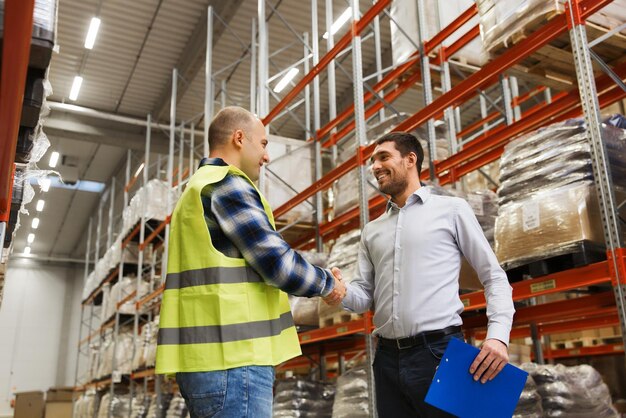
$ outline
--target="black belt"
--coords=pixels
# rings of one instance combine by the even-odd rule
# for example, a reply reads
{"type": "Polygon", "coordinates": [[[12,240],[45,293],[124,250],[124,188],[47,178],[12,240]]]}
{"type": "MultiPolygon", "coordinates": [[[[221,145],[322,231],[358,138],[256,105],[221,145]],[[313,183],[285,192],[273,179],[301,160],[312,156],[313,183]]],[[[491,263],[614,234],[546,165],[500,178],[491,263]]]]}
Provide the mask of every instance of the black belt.
{"type": "Polygon", "coordinates": [[[461,326],[450,326],[440,330],[425,331],[413,336],[397,339],[388,339],[380,337],[378,339],[379,344],[386,347],[391,347],[399,349],[404,349],[421,346],[436,342],[449,335],[461,332],[462,330],[461,326]]]}

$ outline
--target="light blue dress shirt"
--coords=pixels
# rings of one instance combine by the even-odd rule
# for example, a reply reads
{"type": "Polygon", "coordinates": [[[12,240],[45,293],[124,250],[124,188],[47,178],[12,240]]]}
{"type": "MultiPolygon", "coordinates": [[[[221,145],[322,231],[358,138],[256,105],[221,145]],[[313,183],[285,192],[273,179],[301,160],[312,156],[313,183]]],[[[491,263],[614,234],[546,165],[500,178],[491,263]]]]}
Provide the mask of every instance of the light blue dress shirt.
{"type": "Polygon", "coordinates": [[[459,296],[459,273],[463,254],[476,271],[484,287],[487,304],[488,327],[487,338],[495,338],[508,345],[514,310],[512,298],[512,290],[505,273],[500,266],[469,204],[462,198],[434,195],[428,187],[421,187],[408,198],[404,207],[400,208],[390,201],[384,214],[366,225],[362,232],[359,250],[357,275],[347,286],[347,293],[342,304],[349,311],[361,313],[371,308],[375,311],[374,318],[375,334],[385,338],[402,338],[420,333],[462,324],[461,313],[464,308],[459,296]]]}

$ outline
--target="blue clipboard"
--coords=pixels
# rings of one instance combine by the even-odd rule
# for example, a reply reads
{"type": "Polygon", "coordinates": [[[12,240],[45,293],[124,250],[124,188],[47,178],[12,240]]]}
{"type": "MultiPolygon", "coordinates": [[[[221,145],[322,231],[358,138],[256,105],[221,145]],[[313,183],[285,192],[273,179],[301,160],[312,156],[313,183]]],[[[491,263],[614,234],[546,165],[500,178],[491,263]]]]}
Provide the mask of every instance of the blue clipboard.
{"type": "Polygon", "coordinates": [[[455,338],[450,341],[428,391],[424,401],[447,412],[462,418],[510,418],[513,414],[527,379],[528,373],[508,363],[494,379],[483,384],[475,381],[468,370],[480,350],[455,338]]]}

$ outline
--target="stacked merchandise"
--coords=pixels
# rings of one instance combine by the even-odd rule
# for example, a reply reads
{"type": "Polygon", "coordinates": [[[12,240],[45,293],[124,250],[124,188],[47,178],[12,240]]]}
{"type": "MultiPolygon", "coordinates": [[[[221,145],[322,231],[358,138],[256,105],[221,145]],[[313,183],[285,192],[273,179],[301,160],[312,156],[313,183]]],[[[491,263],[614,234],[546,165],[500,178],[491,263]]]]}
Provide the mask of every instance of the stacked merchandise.
{"type": "Polygon", "coordinates": [[[115,371],[122,374],[130,374],[132,370],[133,337],[133,333],[132,329],[127,328],[120,331],[115,340],[113,334],[107,334],[104,338],[102,346],[99,352],[99,367],[97,377],[102,378],[110,375],[115,371]],[[114,365],[113,362],[115,359],[115,370],[113,370],[114,365]]]}
{"type": "Polygon", "coordinates": [[[85,393],[79,397],[75,404],[74,418],[93,418],[97,410],[97,397],[95,392],[96,391],[92,390],[85,393]]]}
{"type": "Polygon", "coordinates": [[[543,418],[542,399],[537,390],[537,386],[532,376],[528,375],[524,388],[521,394],[516,408],[514,412],[513,418],[543,418]]]}
{"type": "MultiPolygon", "coordinates": [[[[481,34],[485,50],[494,51],[501,46],[508,47],[516,41],[516,35],[521,39],[526,33],[536,29],[537,24],[548,19],[552,14],[564,12],[563,2],[556,0],[475,0],[478,10],[481,34]]],[[[588,20],[607,28],[617,27],[626,20],[626,0],[616,0],[599,13],[594,14],[588,20]]]]}
{"type": "Polygon", "coordinates": [[[295,377],[278,381],[276,386],[273,409],[273,418],[330,418],[332,413],[334,394],[335,396],[333,385],[301,378],[295,377]]]}
{"type": "MultiPolygon", "coordinates": [[[[410,55],[416,51],[416,47],[419,43],[416,1],[408,0],[397,0],[392,3],[390,13],[392,19],[390,23],[393,61],[396,65],[406,60],[410,55]]],[[[469,8],[473,6],[473,0],[424,0],[425,41],[433,37],[469,8]]],[[[487,58],[480,39],[475,39],[451,57],[474,65],[481,65],[485,63],[487,58]]],[[[441,44],[448,47],[456,41],[471,28],[478,24],[478,19],[476,15],[462,26],[441,44]]]]}
{"type": "Polygon", "coordinates": [[[150,404],[146,418],[163,418],[166,412],[173,397],[173,395],[168,393],[163,393],[160,397],[160,402],[156,394],[151,397],[150,404]]]}
{"type": "Polygon", "coordinates": [[[332,418],[364,418],[369,417],[369,396],[368,387],[367,374],[364,364],[346,372],[337,379],[336,393],[332,411],[332,418]]]}
{"type": "Polygon", "coordinates": [[[183,398],[180,394],[175,394],[170,402],[170,403],[166,413],[165,418],[186,418],[188,415],[187,407],[183,398]]]}
{"type": "MultiPolygon", "coordinates": [[[[353,280],[358,273],[357,264],[358,252],[360,241],[360,230],[354,230],[339,237],[336,241],[330,253],[328,263],[329,266],[336,267],[340,269],[344,281],[349,282],[353,280]]],[[[319,311],[320,327],[324,326],[323,320],[336,314],[344,312],[340,306],[329,306],[320,299],[318,307],[319,311]]]]}
{"type": "Polygon", "coordinates": [[[130,412],[129,408],[130,396],[126,395],[114,394],[112,398],[108,391],[102,398],[99,408],[97,418],[127,418],[130,412]],[[111,411],[111,415],[109,415],[109,408],[111,411]]]}
{"type": "MultiPolygon", "coordinates": [[[[135,299],[133,295],[137,288],[137,281],[135,277],[124,277],[113,285],[107,295],[105,293],[106,300],[103,299],[104,322],[110,319],[115,315],[117,309],[120,314],[125,314],[132,315],[136,312],[135,299]]],[[[145,296],[149,291],[149,284],[141,279],[139,286],[138,298],[145,296]]]]}
{"type": "Polygon", "coordinates": [[[131,402],[131,409],[130,418],[145,418],[147,415],[150,402],[150,397],[142,393],[137,393],[131,402]]]}
{"type": "Polygon", "coordinates": [[[140,337],[136,340],[135,353],[133,361],[133,370],[138,370],[154,366],[155,362],[158,331],[159,317],[157,316],[154,320],[147,323],[142,327],[140,337]]]}
{"type": "MultiPolygon", "coordinates": [[[[308,326],[317,327],[319,322],[318,301],[317,297],[311,298],[290,296],[289,299],[295,324],[301,326],[308,326]]],[[[305,259],[312,264],[324,268],[327,266],[328,255],[324,253],[319,253],[315,251],[299,251],[299,254],[305,259]]]]}
{"type": "Polygon", "coordinates": [[[544,416],[551,417],[585,418],[589,417],[600,418],[617,418],[618,414],[613,407],[609,389],[598,372],[591,366],[585,364],[571,367],[567,367],[560,364],[554,365],[539,365],[532,363],[525,363],[521,367],[530,374],[537,384],[537,390],[541,397],[544,416]]]}
{"type": "Polygon", "coordinates": [[[147,182],[146,185],[139,189],[123,212],[123,222],[120,237],[125,237],[140,220],[142,216],[146,219],[150,219],[160,221],[164,221],[169,214],[167,209],[168,203],[168,190],[172,201],[172,208],[174,207],[179,195],[179,190],[170,188],[166,181],[154,179],[147,182]]]}
{"type": "MultiPolygon", "coordinates": [[[[590,146],[585,128],[581,120],[572,120],[552,125],[514,140],[506,146],[501,161],[501,185],[498,191],[500,205],[495,229],[496,255],[507,270],[535,260],[573,252],[585,242],[602,245],[604,241],[593,179],[590,146]]],[[[626,131],[611,126],[603,125],[602,134],[607,149],[616,192],[621,194],[626,188],[626,131]]]]}

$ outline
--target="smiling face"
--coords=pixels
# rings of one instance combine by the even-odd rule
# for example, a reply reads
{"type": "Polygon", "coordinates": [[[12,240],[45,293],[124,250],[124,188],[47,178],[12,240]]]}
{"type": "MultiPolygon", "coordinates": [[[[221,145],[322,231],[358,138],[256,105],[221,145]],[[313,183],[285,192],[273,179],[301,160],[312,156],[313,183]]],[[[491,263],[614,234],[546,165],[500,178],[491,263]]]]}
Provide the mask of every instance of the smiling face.
{"type": "Polygon", "coordinates": [[[251,123],[249,128],[242,132],[244,137],[241,150],[241,169],[253,182],[259,179],[261,167],[265,164],[269,163],[270,159],[266,149],[268,142],[264,126],[257,118],[253,123],[251,123]]]}
{"type": "Polygon", "coordinates": [[[377,145],[371,158],[372,166],[372,171],[378,183],[379,188],[381,192],[393,197],[402,194],[407,188],[409,184],[408,173],[408,169],[415,170],[414,165],[409,164],[414,155],[410,153],[403,157],[393,141],[389,141],[381,144],[377,145]]]}

